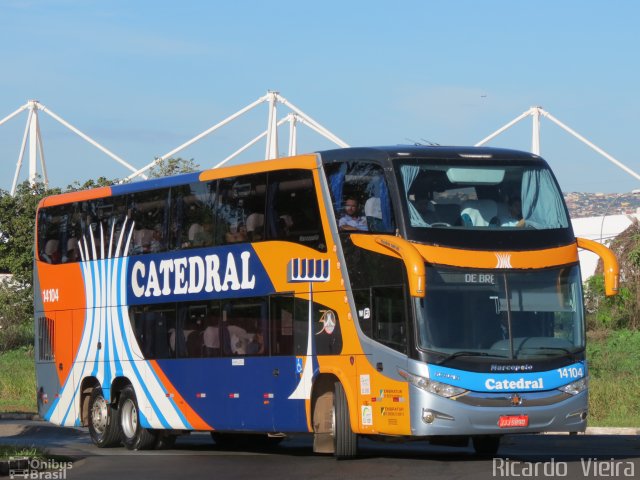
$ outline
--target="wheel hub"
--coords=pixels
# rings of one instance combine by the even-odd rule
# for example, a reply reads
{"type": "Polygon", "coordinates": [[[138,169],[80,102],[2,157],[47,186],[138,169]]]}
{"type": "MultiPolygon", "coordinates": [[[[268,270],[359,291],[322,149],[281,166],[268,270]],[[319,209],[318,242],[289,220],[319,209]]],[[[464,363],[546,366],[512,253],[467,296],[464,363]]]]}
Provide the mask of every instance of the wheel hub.
{"type": "Polygon", "coordinates": [[[121,416],[122,421],[121,424],[124,435],[128,438],[134,438],[136,434],[137,430],[137,410],[135,405],[133,401],[128,400],[122,405],[121,416]]]}
{"type": "Polygon", "coordinates": [[[108,409],[107,404],[104,398],[101,396],[96,398],[93,404],[91,414],[91,419],[93,427],[95,431],[101,434],[106,430],[108,418],[108,409]]]}

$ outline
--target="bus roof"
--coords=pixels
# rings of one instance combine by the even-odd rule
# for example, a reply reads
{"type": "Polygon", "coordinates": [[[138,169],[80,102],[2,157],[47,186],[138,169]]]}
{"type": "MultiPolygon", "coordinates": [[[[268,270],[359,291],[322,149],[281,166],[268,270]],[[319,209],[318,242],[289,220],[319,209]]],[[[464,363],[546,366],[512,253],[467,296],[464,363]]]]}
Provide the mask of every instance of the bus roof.
{"type": "Polygon", "coordinates": [[[235,176],[290,168],[311,169],[318,166],[316,154],[307,154],[293,157],[285,157],[272,160],[265,160],[214,169],[209,169],[200,171],[140,181],[59,194],[50,196],[41,200],[38,208],[53,206],[107,197],[113,195],[123,195],[132,193],[176,186],[202,181],[206,181],[235,176]]]}
{"type": "Polygon", "coordinates": [[[458,146],[433,146],[411,145],[396,145],[392,146],[362,147],[328,150],[319,152],[324,163],[330,163],[336,161],[342,161],[350,159],[369,159],[382,161],[414,157],[437,159],[475,159],[479,161],[488,160],[529,160],[545,162],[540,156],[531,153],[518,150],[488,147],[458,146]]]}
{"type": "MultiPolygon", "coordinates": [[[[119,195],[175,186],[201,181],[205,181],[246,174],[290,168],[316,168],[318,159],[314,153],[292,157],[287,157],[271,160],[264,160],[238,165],[135,182],[60,194],[47,197],[40,202],[39,208],[107,197],[111,195],[119,195]]],[[[436,146],[394,145],[396,146],[358,147],[318,151],[324,163],[356,159],[386,161],[411,157],[442,159],[456,159],[465,158],[482,160],[536,160],[544,162],[542,158],[534,154],[517,150],[497,148],[465,146],[436,146]]]]}

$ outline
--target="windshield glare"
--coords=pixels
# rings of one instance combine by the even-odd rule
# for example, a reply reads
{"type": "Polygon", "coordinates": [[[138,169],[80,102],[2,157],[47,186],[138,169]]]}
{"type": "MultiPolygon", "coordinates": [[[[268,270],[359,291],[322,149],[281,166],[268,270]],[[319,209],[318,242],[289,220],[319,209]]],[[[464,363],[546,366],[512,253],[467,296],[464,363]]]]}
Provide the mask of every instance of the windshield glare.
{"type": "Polygon", "coordinates": [[[568,220],[562,196],[549,169],[540,165],[488,165],[484,163],[476,165],[466,163],[424,164],[413,162],[400,165],[401,178],[409,221],[411,227],[437,228],[490,229],[513,228],[555,229],[568,227],[568,220]]]}
{"type": "Polygon", "coordinates": [[[424,299],[416,299],[419,346],[423,349],[451,355],[461,352],[470,355],[487,355],[515,359],[545,358],[578,352],[584,348],[584,330],[581,286],[578,266],[570,266],[533,272],[461,270],[427,267],[427,292],[424,299]]]}

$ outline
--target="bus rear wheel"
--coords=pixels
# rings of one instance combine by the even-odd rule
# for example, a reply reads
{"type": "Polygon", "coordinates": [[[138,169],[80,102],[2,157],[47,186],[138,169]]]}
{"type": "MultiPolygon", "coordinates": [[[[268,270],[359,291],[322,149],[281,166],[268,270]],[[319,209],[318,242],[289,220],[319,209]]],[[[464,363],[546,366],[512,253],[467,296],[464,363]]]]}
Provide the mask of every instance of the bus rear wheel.
{"type": "Polygon", "coordinates": [[[149,430],[141,426],[138,406],[135,393],[132,386],[127,386],[121,391],[119,405],[120,415],[121,436],[122,442],[127,449],[132,450],[144,450],[153,448],[157,440],[156,434],[149,430]]]}
{"type": "Polygon", "coordinates": [[[115,446],[120,443],[120,433],[119,410],[105,400],[101,387],[97,386],[92,389],[90,396],[88,408],[89,408],[89,430],[93,443],[100,448],[105,448],[115,446]]]}

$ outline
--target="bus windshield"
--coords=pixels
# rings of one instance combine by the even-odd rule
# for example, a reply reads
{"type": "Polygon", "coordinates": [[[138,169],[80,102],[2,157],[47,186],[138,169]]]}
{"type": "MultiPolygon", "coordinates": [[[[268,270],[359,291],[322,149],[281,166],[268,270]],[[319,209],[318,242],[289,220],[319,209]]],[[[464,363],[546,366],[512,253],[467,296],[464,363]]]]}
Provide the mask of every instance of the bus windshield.
{"type": "Polygon", "coordinates": [[[425,299],[416,299],[419,348],[448,356],[469,355],[493,356],[514,359],[546,358],[576,353],[584,348],[584,328],[580,274],[578,265],[534,271],[485,271],[427,266],[427,291],[425,299]]]}
{"type": "Polygon", "coordinates": [[[414,159],[401,163],[399,169],[402,201],[405,205],[408,226],[418,230],[437,228],[481,229],[486,230],[523,228],[532,229],[565,229],[570,225],[562,195],[549,168],[539,162],[527,164],[514,162],[504,163],[435,161],[414,159]]]}

